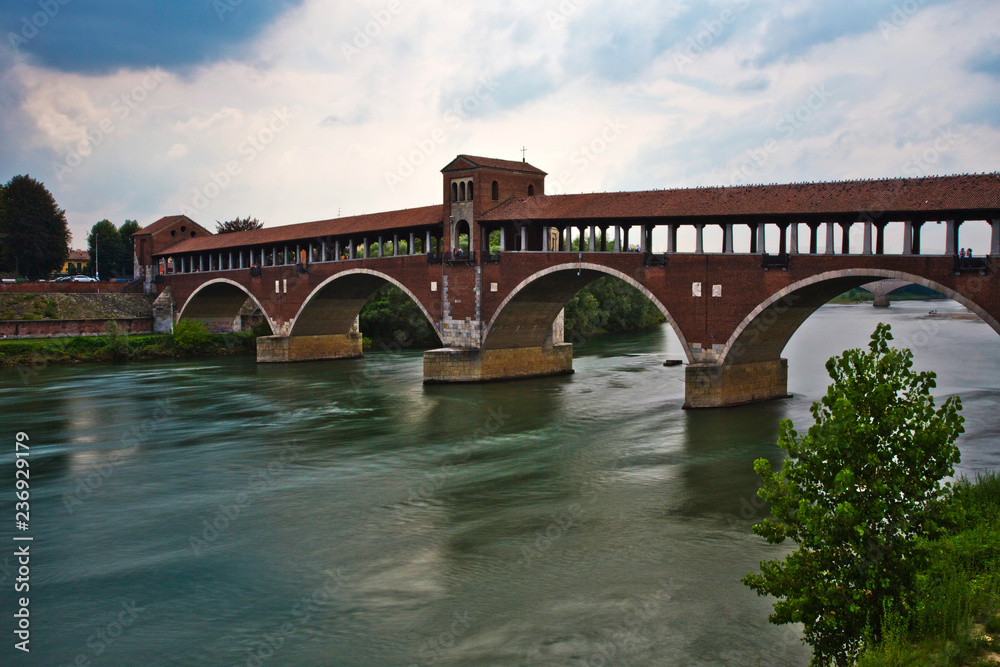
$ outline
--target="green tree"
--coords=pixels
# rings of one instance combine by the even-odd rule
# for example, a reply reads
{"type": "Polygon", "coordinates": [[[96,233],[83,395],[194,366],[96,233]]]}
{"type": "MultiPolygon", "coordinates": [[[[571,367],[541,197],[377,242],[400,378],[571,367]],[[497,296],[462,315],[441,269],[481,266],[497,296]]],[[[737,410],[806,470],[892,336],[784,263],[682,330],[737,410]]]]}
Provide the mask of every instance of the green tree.
{"type": "Polygon", "coordinates": [[[118,228],[108,220],[104,219],[94,225],[87,237],[87,247],[90,258],[89,266],[91,275],[99,276],[104,280],[121,276],[120,269],[123,254],[123,245],[118,228]]]}
{"type": "Polygon", "coordinates": [[[134,243],[133,234],[137,232],[141,229],[140,225],[134,220],[127,220],[118,228],[121,246],[121,254],[117,268],[120,277],[131,277],[134,273],[134,243]]]}
{"type": "Polygon", "coordinates": [[[238,218],[224,222],[216,221],[217,225],[217,233],[222,234],[259,229],[263,227],[264,223],[255,218],[251,218],[248,216],[244,218],[238,218]]]}
{"type": "Polygon", "coordinates": [[[360,327],[363,334],[378,344],[394,342],[416,347],[428,347],[438,343],[438,337],[418,305],[406,294],[394,285],[387,285],[375,293],[360,312],[360,327]]]}
{"type": "Polygon", "coordinates": [[[5,270],[13,270],[30,278],[45,277],[61,269],[68,256],[70,235],[64,210],[58,208],[53,197],[43,184],[26,175],[14,177],[0,188],[0,252],[5,270]]]}
{"type": "Polygon", "coordinates": [[[760,574],[747,574],[742,582],[759,593],[776,596],[772,624],[803,622],[806,640],[813,648],[813,665],[851,665],[866,639],[879,641],[888,614],[904,613],[913,601],[915,575],[928,560],[928,540],[936,537],[955,519],[949,498],[952,485],[940,481],[951,474],[960,454],[954,442],[963,431],[960,400],[952,395],[937,410],[930,392],[936,385],[934,372],[913,372],[911,350],[890,348],[890,326],[879,323],[866,351],[854,349],[828,361],[826,367],[834,381],[823,398],[811,407],[815,422],[801,438],[787,419],[781,422],[778,445],[789,453],[779,472],[773,472],[767,459],[756,460],[755,469],[763,481],[758,496],[771,503],[772,517],[753,526],[754,532],[775,545],[791,538],[799,547],[783,560],[762,561],[760,574]]]}

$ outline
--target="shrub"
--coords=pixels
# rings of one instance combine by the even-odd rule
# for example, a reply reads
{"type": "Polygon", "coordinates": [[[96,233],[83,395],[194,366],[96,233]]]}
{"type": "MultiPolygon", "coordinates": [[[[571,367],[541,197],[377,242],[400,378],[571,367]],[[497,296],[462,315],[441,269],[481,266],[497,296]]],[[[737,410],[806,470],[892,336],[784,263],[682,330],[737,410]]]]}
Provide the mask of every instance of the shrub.
{"type": "Polygon", "coordinates": [[[187,319],[183,319],[174,326],[173,337],[173,343],[176,349],[186,352],[194,352],[201,351],[208,347],[211,340],[211,334],[203,323],[195,320],[187,319]]]}
{"type": "Polygon", "coordinates": [[[113,321],[105,325],[106,348],[114,359],[118,360],[131,358],[133,352],[127,334],[117,322],[113,321]]]}

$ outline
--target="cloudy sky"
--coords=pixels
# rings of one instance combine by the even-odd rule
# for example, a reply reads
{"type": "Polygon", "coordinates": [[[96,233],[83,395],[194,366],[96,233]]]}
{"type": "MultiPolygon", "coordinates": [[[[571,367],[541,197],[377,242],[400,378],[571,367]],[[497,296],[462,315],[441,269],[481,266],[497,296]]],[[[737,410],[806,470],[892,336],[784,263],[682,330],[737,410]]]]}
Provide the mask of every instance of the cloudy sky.
{"type": "MultiPolygon", "coordinates": [[[[435,0],[177,0],[153,3],[119,0],[9,0],[0,5],[0,181],[26,173],[44,182],[67,213],[77,248],[98,219],[150,221],[184,211],[203,224],[251,214],[272,225],[438,203],[442,194],[440,169],[459,153],[518,159],[526,146],[528,161],[549,172],[548,193],[604,191],[996,171],[1000,159],[1000,5],[996,0],[743,0],[651,2],[647,0],[510,0],[478,3],[435,0]]],[[[986,229],[973,228],[969,237],[986,250],[986,229]]]]}

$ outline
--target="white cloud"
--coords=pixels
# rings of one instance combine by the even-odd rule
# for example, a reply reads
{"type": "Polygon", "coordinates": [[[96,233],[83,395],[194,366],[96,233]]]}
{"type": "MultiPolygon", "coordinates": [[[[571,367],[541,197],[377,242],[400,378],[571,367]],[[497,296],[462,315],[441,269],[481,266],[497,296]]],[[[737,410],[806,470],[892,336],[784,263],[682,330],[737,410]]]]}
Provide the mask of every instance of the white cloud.
{"type": "Polygon", "coordinates": [[[928,166],[933,173],[995,170],[1000,138],[998,79],[966,67],[977,44],[990,43],[1000,18],[996,4],[959,1],[922,8],[886,40],[875,23],[849,26],[819,43],[758,63],[753,59],[770,48],[769,29],[804,16],[782,16],[783,2],[753,3],[679,74],[674,57],[700,25],[733,3],[673,7],[672,14],[637,13],[643,4],[588,0],[557,29],[545,17],[561,3],[512,0],[501,9],[442,0],[405,4],[360,48],[355,40],[387,5],[383,2],[328,3],[311,0],[284,16],[247,49],[244,61],[225,60],[180,74],[164,72],[140,102],[132,97],[149,75],[145,70],[124,70],[104,76],[64,74],[16,62],[2,76],[18,93],[5,109],[2,179],[29,171],[49,185],[79,239],[96,220],[137,218],[142,225],[205,199],[195,218],[205,223],[250,214],[271,225],[435,203],[441,197],[440,167],[462,152],[518,159],[525,144],[529,161],[550,172],[550,193],[728,184],[750,153],[774,138],[777,148],[750,169],[745,181],[772,182],[909,175],[912,160],[932,148],[943,127],[962,135],[928,166]],[[108,119],[115,125],[89,155],[59,181],[53,169],[108,119]],[[781,119],[807,105],[817,85],[832,94],[789,134],[781,119]],[[476,93],[481,76],[500,84],[458,122],[447,111],[476,93]],[[626,127],[592,159],[581,159],[581,149],[595,141],[610,120],[626,127]],[[390,189],[385,179],[419,150],[429,153],[403,182],[390,189]],[[290,114],[287,124],[269,132],[269,125],[282,110],[290,114]],[[358,50],[345,57],[344,43],[358,50]]]}

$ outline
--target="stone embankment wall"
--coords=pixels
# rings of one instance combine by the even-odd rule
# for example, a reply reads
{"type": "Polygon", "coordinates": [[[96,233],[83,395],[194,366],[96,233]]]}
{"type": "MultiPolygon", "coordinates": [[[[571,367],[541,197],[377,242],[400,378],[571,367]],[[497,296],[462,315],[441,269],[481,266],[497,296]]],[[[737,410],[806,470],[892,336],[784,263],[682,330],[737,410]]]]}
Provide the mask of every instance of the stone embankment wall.
{"type": "MultiPolygon", "coordinates": [[[[94,335],[105,334],[110,324],[117,324],[124,332],[132,334],[152,332],[152,308],[151,297],[139,294],[123,294],[115,292],[95,293],[36,292],[24,291],[14,293],[0,289],[0,338],[22,338],[94,335]]],[[[26,289],[46,285],[43,283],[21,283],[26,289]]],[[[72,286],[87,287],[95,284],[81,283],[72,286]]]]}

